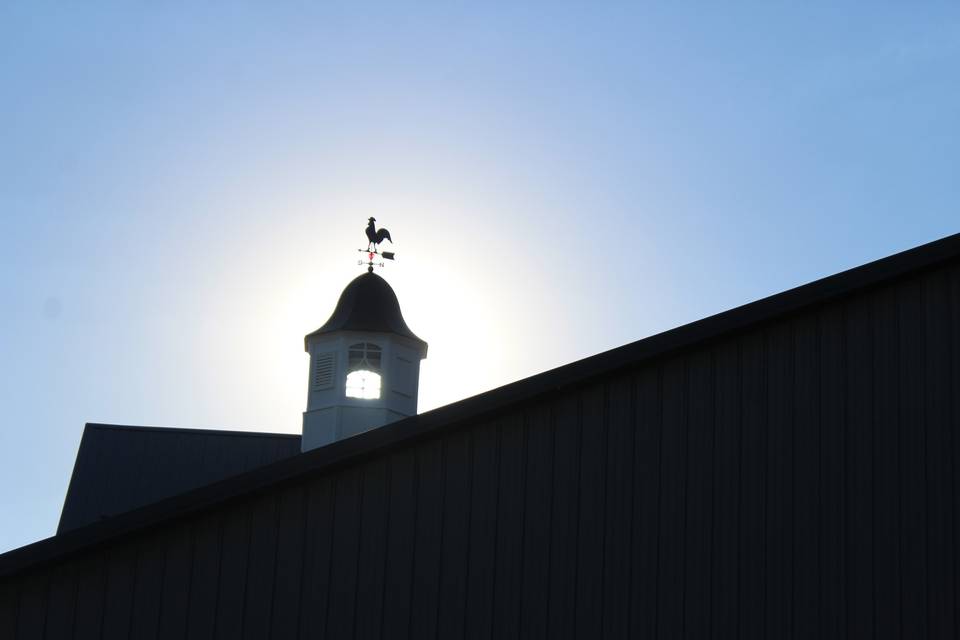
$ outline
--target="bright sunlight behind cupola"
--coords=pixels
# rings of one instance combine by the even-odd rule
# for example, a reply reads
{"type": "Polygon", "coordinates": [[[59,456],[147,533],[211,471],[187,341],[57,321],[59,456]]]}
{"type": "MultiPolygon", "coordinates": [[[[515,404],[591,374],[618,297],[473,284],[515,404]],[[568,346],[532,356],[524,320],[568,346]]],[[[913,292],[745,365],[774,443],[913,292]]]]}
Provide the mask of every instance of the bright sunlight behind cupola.
{"type": "Polygon", "coordinates": [[[346,396],[350,398],[363,399],[379,399],[381,390],[381,376],[373,371],[365,370],[359,370],[348,373],[346,380],[346,396]]]}

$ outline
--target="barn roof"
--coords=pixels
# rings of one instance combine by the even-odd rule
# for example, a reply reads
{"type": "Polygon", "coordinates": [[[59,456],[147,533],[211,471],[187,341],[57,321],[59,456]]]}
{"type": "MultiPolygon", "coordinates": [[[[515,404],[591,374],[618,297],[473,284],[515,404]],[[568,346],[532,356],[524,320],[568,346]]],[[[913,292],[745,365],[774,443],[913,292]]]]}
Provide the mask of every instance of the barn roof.
{"type": "Polygon", "coordinates": [[[513,383],[473,397],[322,447],[172,496],[105,520],[94,522],[0,555],[0,575],[10,575],[127,534],[145,530],[250,494],[269,491],[310,476],[355,463],[414,441],[424,440],[533,401],[572,389],[614,372],[633,368],[644,362],[680,352],[825,303],[868,290],[960,258],[960,233],[760,300],[513,383]]]}
{"type": "Polygon", "coordinates": [[[300,435],[192,429],[87,424],[84,430],[58,528],[59,534],[252,469],[300,453],[300,435]]]}

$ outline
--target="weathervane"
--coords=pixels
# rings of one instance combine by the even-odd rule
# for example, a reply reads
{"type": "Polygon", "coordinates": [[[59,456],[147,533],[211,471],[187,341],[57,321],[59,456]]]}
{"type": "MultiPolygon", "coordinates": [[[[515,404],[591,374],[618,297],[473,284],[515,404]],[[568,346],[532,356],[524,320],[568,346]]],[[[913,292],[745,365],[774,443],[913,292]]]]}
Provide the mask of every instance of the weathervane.
{"type": "Polygon", "coordinates": [[[368,241],[367,249],[358,249],[358,251],[369,254],[366,262],[362,260],[358,261],[358,265],[362,265],[366,264],[368,268],[368,272],[372,273],[375,266],[384,267],[385,262],[374,262],[375,256],[379,256],[388,260],[394,260],[394,252],[379,252],[378,245],[386,239],[392,243],[392,239],[388,230],[384,228],[376,229],[375,222],[375,218],[370,217],[365,231],[368,241]]]}

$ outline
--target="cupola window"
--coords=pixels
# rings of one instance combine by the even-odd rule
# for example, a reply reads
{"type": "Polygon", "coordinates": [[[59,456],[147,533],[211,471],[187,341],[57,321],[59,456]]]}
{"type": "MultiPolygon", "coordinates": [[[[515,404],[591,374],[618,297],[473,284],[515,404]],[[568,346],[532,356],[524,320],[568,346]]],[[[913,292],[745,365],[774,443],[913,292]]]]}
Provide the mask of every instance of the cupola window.
{"type": "Polygon", "coordinates": [[[348,371],[346,382],[346,396],[351,398],[368,399],[379,399],[381,392],[381,369],[382,349],[377,345],[370,343],[360,343],[349,346],[348,371]]]}

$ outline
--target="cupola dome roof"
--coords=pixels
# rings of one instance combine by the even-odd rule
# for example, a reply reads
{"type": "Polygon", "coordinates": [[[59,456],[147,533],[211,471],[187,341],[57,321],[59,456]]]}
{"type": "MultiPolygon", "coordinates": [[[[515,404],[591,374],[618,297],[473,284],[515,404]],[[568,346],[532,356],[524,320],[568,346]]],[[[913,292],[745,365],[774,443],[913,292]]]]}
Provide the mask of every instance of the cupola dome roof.
{"type": "Polygon", "coordinates": [[[332,314],[325,324],[305,337],[305,344],[312,337],[339,331],[346,331],[392,333],[409,339],[415,342],[425,355],[427,348],[427,343],[414,334],[407,325],[402,315],[398,299],[394,291],[384,279],[371,272],[360,275],[350,282],[343,291],[332,314]]]}

